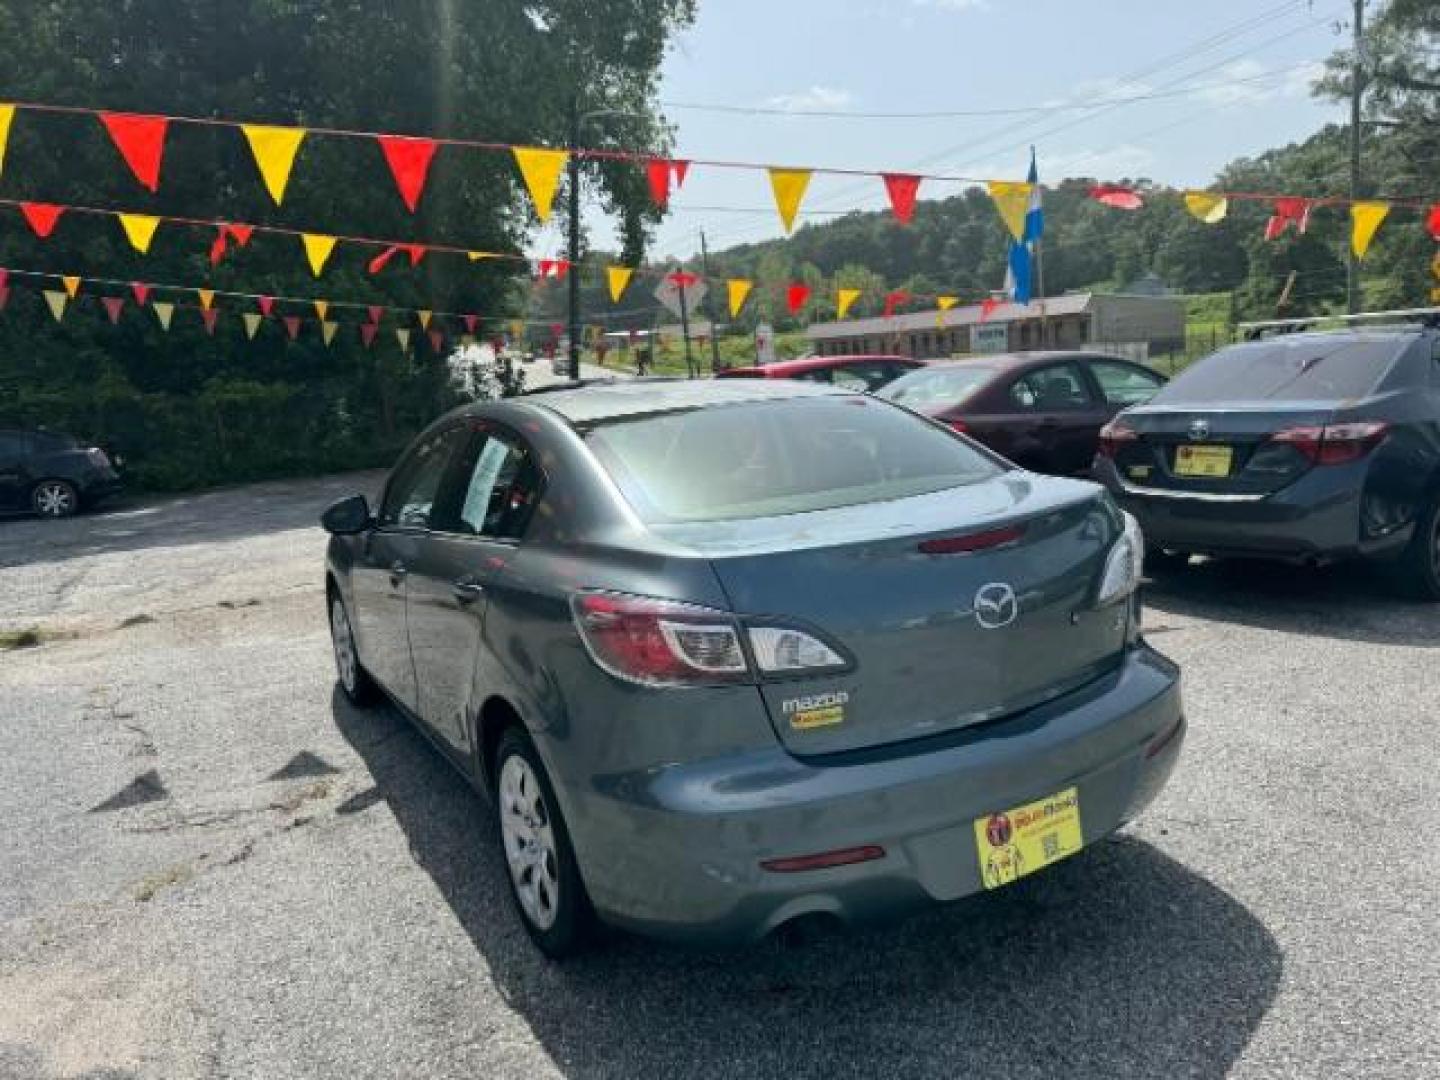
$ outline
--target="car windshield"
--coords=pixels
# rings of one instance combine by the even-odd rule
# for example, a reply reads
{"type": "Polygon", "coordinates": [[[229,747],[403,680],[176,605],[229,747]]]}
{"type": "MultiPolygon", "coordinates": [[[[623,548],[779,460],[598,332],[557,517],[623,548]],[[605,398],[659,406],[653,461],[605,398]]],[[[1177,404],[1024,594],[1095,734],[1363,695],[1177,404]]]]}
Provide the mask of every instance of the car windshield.
{"type": "Polygon", "coordinates": [[[1157,406],[1179,406],[1217,402],[1270,401],[1340,401],[1367,396],[1375,387],[1410,341],[1395,337],[1373,338],[1297,336],[1235,345],[1221,350],[1195,363],[1161,390],[1150,402],[1157,406]]]}
{"type": "Polygon", "coordinates": [[[652,524],[733,520],[807,512],[908,497],[975,483],[1001,473],[1001,466],[948,432],[884,403],[861,396],[826,396],[724,405],[608,422],[587,431],[586,440],[642,519],[652,524]]]}
{"type": "Polygon", "coordinates": [[[932,366],[906,374],[878,390],[876,395],[920,411],[929,411],[955,405],[991,378],[996,370],[991,366],[971,363],[932,366]]]}

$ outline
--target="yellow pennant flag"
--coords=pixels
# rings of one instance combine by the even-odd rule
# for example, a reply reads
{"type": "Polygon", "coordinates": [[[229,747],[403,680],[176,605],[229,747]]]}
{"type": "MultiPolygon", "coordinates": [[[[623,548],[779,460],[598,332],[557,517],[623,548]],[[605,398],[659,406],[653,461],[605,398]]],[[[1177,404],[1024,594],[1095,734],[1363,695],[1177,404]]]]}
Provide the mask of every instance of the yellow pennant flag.
{"type": "Polygon", "coordinates": [[[468,261],[476,262],[483,260],[497,258],[498,256],[494,253],[478,251],[467,251],[468,261]]]}
{"type": "Polygon", "coordinates": [[[516,340],[520,340],[524,337],[526,328],[524,322],[519,320],[513,320],[510,325],[511,337],[516,340]]]}
{"type": "Polygon", "coordinates": [[[955,307],[958,302],[958,296],[943,295],[936,298],[937,307],[936,324],[937,328],[943,328],[944,321],[943,317],[944,313],[955,307]]]}
{"type": "Polygon", "coordinates": [[[1357,258],[1364,258],[1377,231],[1388,214],[1390,208],[1388,203],[1363,201],[1351,204],[1352,232],[1352,249],[1357,258]]]}
{"type": "Polygon", "coordinates": [[[147,254],[160,223],[160,218],[146,215],[121,213],[118,216],[127,238],[134,249],[141,254],[147,254]]]}
{"type": "Polygon", "coordinates": [[[610,296],[613,303],[618,303],[627,288],[633,274],[633,268],[620,266],[609,266],[606,270],[610,296]]]}
{"type": "Polygon", "coordinates": [[[1019,240],[1024,236],[1025,220],[1035,185],[1027,182],[989,181],[988,190],[1006,227],[1014,239],[1019,240]]]}
{"type": "Polygon", "coordinates": [[[316,300],[313,305],[319,319],[324,322],[327,318],[330,305],[328,301],[324,300],[316,300]]]}
{"type": "Polygon", "coordinates": [[[1198,191],[1190,191],[1185,194],[1184,201],[1188,211],[1198,220],[1206,224],[1217,224],[1228,215],[1228,199],[1224,196],[1198,191]]]}
{"type": "Polygon", "coordinates": [[[65,291],[51,290],[44,290],[44,297],[56,322],[62,322],[69,298],[65,291]]]}
{"type": "Polygon", "coordinates": [[[568,153],[563,150],[515,147],[512,151],[527,188],[535,205],[537,215],[542,223],[548,222],[560,175],[568,160],[568,153]]]}
{"type": "Polygon", "coordinates": [[[66,292],[70,299],[74,299],[78,294],[83,280],[78,276],[62,276],[62,282],[66,292]]]}
{"type": "Polygon", "coordinates": [[[339,326],[338,322],[324,320],[322,315],[321,323],[323,340],[326,347],[331,346],[338,330],[339,326]]]}
{"type": "Polygon", "coordinates": [[[263,317],[260,314],[252,312],[243,313],[243,320],[248,338],[252,340],[254,339],[263,321],[263,317]]]}
{"type": "Polygon", "coordinates": [[[337,239],[333,236],[313,234],[302,234],[302,240],[305,252],[313,275],[318,278],[322,273],[337,243],[337,239]]]}
{"type": "Polygon", "coordinates": [[[204,311],[209,311],[213,306],[215,295],[215,290],[203,288],[196,291],[199,298],[201,306],[204,311]]]}
{"type": "Polygon", "coordinates": [[[3,173],[5,155],[8,144],[8,139],[16,108],[13,104],[0,104],[0,173],[3,173]]]}
{"type": "Polygon", "coordinates": [[[428,330],[433,317],[432,311],[428,310],[420,310],[417,314],[419,324],[422,330],[428,330]]]}
{"type": "Polygon", "coordinates": [[[786,232],[792,232],[795,219],[813,173],[807,169],[786,169],[770,168],[769,174],[776,205],[786,232]]]}
{"type": "Polygon", "coordinates": [[[400,328],[396,330],[396,336],[402,350],[408,350],[411,336],[411,332],[407,329],[400,328]]]}
{"type": "Polygon", "coordinates": [[[163,330],[168,332],[171,326],[175,305],[170,302],[155,301],[152,306],[163,330]]]}
{"type": "Polygon", "coordinates": [[[305,129],[254,125],[241,125],[267,188],[277,206],[283,202],[297,152],[306,134],[305,129]]]}
{"type": "Polygon", "coordinates": [[[853,305],[862,294],[862,290],[855,288],[842,288],[837,290],[837,319],[844,319],[853,305]]]}
{"type": "Polygon", "coordinates": [[[726,283],[727,287],[729,310],[732,319],[737,317],[744,306],[753,288],[753,281],[746,279],[728,279],[726,283]]]}

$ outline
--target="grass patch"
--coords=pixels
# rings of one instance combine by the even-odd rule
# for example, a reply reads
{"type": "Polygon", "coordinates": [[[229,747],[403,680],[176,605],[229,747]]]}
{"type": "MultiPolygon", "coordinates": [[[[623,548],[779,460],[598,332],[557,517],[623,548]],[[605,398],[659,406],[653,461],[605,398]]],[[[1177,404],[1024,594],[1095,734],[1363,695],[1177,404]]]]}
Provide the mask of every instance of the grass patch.
{"type": "Polygon", "coordinates": [[[6,631],[0,631],[0,651],[6,651],[38,647],[44,641],[44,634],[37,628],[29,628],[24,630],[6,631]]]}
{"type": "Polygon", "coordinates": [[[188,864],[178,864],[147,876],[133,889],[133,897],[138,902],[149,902],[160,892],[166,888],[181,885],[191,880],[195,874],[194,868],[188,864]]]}

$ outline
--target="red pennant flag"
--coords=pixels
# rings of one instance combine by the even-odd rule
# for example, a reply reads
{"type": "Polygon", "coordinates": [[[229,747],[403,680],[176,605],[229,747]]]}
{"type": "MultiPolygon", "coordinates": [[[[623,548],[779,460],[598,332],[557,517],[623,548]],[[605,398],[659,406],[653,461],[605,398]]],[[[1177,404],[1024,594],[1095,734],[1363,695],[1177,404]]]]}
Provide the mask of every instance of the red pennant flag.
{"type": "Polygon", "coordinates": [[[379,327],[376,322],[360,324],[360,332],[365,348],[369,349],[373,344],[378,333],[379,327]]]}
{"type": "Polygon", "coordinates": [[[9,270],[5,268],[0,268],[0,289],[8,288],[9,270]]]}
{"type": "Polygon", "coordinates": [[[408,255],[412,268],[417,267],[421,262],[427,253],[428,249],[425,245],[417,244],[409,244],[405,249],[408,255]]]}
{"type": "Polygon", "coordinates": [[[269,318],[272,314],[275,302],[274,298],[270,296],[260,296],[256,299],[261,312],[264,317],[269,318]]]}
{"type": "Polygon", "coordinates": [[[473,314],[466,314],[463,318],[467,333],[473,336],[476,332],[478,321],[478,316],[473,314]]]}
{"type": "Polygon", "coordinates": [[[165,117],[102,112],[99,117],[121,154],[140,183],[152,192],[158,191],[160,172],[168,123],[165,117]]]}
{"type": "Polygon", "coordinates": [[[218,226],[216,238],[210,250],[210,261],[212,265],[218,265],[227,253],[229,241],[233,239],[241,247],[247,247],[254,230],[253,225],[229,223],[218,226]]]}
{"type": "Polygon", "coordinates": [[[214,335],[218,318],[220,313],[219,309],[213,308],[202,309],[201,313],[205,328],[208,334],[212,336],[214,335]]]}
{"type": "Polygon", "coordinates": [[[425,188],[431,164],[439,144],[433,140],[382,135],[377,138],[404,202],[412,213],[417,210],[419,200],[425,188]]]}
{"type": "Polygon", "coordinates": [[[371,323],[378,326],[382,318],[384,311],[383,306],[373,305],[368,307],[368,312],[371,323]]]}
{"type": "Polygon", "coordinates": [[[425,256],[428,250],[425,245],[417,244],[391,246],[371,261],[368,268],[370,274],[374,275],[380,272],[402,251],[407,254],[412,268],[418,266],[425,256]]]}
{"type": "Polygon", "coordinates": [[[124,297],[102,297],[102,304],[112,324],[118,324],[125,302],[124,297]]]}
{"type": "Polygon", "coordinates": [[[438,355],[442,353],[444,344],[444,335],[439,329],[429,331],[428,335],[430,344],[434,353],[438,355]]]}
{"type": "Polygon", "coordinates": [[[550,279],[563,280],[570,266],[569,261],[562,259],[539,259],[537,263],[537,276],[542,279],[550,279]]]}
{"type": "Polygon", "coordinates": [[[141,308],[145,307],[148,302],[151,290],[150,285],[139,283],[132,283],[132,291],[137,303],[141,308]]]}
{"type": "Polygon", "coordinates": [[[992,297],[986,297],[981,304],[980,321],[984,322],[991,316],[1000,305],[1000,301],[992,297]]]}
{"type": "Polygon", "coordinates": [[[678,288],[685,289],[693,288],[698,283],[699,279],[698,275],[690,272],[678,271],[670,274],[669,278],[678,288]]]}
{"type": "Polygon", "coordinates": [[[672,173],[671,162],[666,159],[650,159],[646,166],[648,183],[651,197],[655,204],[662,209],[668,206],[672,173]]]}
{"type": "Polygon", "coordinates": [[[681,160],[677,159],[672,161],[675,190],[679,190],[682,186],[686,179],[691,162],[687,160],[681,160]]]}
{"type": "Polygon", "coordinates": [[[247,247],[254,232],[254,226],[249,224],[229,223],[224,227],[230,236],[242,247],[247,247]]]}
{"type": "Polygon", "coordinates": [[[1090,197],[1103,205],[1118,209],[1132,211],[1140,209],[1144,206],[1143,197],[1135,190],[1124,185],[1110,184],[1099,184],[1091,188],[1090,197]]]}
{"type": "Polygon", "coordinates": [[[0,310],[4,310],[8,304],[10,293],[8,286],[0,286],[0,310]]]}
{"type": "Polygon", "coordinates": [[[227,230],[222,225],[217,231],[217,235],[210,249],[209,259],[211,266],[218,266],[223,259],[228,249],[227,230]]]}
{"type": "Polygon", "coordinates": [[[560,323],[553,323],[549,325],[552,338],[558,340],[564,329],[564,324],[560,323]]]}
{"type": "Polygon", "coordinates": [[[908,174],[884,174],[883,178],[895,217],[903,224],[909,224],[912,220],[921,177],[908,174]]]}
{"type": "Polygon", "coordinates": [[[1312,203],[1309,199],[1295,197],[1277,198],[1273,205],[1274,209],[1273,216],[1268,220],[1264,235],[1266,240],[1273,240],[1283,235],[1292,224],[1296,226],[1297,232],[1303,235],[1308,230],[1308,221],[1312,203]]]}
{"type": "Polygon", "coordinates": [[[1431,207],[1427,218],[1426,227],[1433,239],[1440,241],[1440,202],[1431,207]]]}
{"type": "Polygon", "coordinates": [[[291,341],[297,340],[301,325],[301,320],[299,316],[285,316],[282,320],[291,341]]]}
{"type": "Polygon", "coordinates": [[[789,312],[793,315],[798,313],[808,300],[812,290],[806,285],[799,283],[794,283],[787,288],[787,305],[789,312]]]}
{"type": "Polygon", "coordinates": [[[909,301],[910,297],[908,293],[902,290],[897,290],[887,293],[884,302],[884,317],[889,318],[893,316],[897,307],[909,301]]]}
{"type": "Polygon", "coordinates": [[[49,238],[65,208],[50,204],[22,202],[20,206],[21,211],[30,226],[37,236],[43,239],[49,238]]]}

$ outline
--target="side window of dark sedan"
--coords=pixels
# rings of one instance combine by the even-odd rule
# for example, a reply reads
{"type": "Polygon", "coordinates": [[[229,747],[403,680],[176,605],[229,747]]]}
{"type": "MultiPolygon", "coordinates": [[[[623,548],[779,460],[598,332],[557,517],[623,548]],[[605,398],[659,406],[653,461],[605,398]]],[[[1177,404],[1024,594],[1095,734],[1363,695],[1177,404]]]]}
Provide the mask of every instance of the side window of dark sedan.
{"type": "Polygon", "coordinates": [[[457,453],[468,441],[470,430],[458,425],[437,433],[415,447],[397,469],[387,489],[380,516],[380,524],[405,528],[429,528],[432,510],[440,493],[445,476],[457,453]]]}
{"type": "Polygon", "coordinates": [[[1159,375],[1148,372],[1134,365],[1098,360],[1089,362],[1091,369],[1109,404],[1124,407],[1146,402],[1158,392],[1164,381],[1159,375]]]}
{"type": "Polygon", "coordinates": [[[459,532],[494,539],[517,540],[522,537],[538,502],[542,484],[542,475],[529,448],[518,439],[491,431],[484,438],[464,487],[463,501],[459,514],[459,532]]]}
{"type": "Polygon", "coordinates": [[[1092,402],[1081,372],[1074,363],[1064,363],[1037,369],[1016,380],[1010,391],[1011,400],[1018,408],[1029,411],[1046,412],[1089,408],[1092,402]]]}

